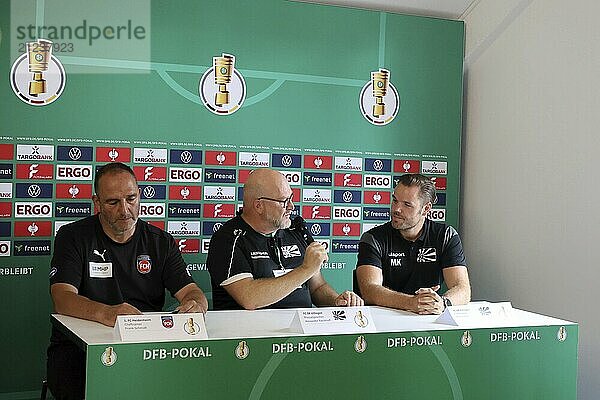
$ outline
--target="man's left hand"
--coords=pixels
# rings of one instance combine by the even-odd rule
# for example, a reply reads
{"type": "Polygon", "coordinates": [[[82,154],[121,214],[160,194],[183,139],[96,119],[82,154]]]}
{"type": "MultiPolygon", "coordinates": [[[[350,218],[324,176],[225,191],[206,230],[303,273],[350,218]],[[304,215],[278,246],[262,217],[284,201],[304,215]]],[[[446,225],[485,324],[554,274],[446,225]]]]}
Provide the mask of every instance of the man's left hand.
{"type": "Polygon", "coordinates": [[[201,304],[195,300],[193,299],[188,299],[190,300],[186,300],[179,305],[176,309],[179,313],[206,313],[207,309],[201,304]]]}
{"type": "Polygon", "coordinates": [[[439,284],[431,288],[422,288],[418,289],[415,293],[415,297],[417,302],[417,313],[422,315],[427,314],[440,314],[444,311],[445,307],[443,300],[436,292],[439,288],[439,284]]]}
{"type": "Polygon", "coordinates": [[[345,291],[338,296],[335,300],[335,306],[364,306],[364,300],[359,296],[355,293],[351,291],[345,291]]]}

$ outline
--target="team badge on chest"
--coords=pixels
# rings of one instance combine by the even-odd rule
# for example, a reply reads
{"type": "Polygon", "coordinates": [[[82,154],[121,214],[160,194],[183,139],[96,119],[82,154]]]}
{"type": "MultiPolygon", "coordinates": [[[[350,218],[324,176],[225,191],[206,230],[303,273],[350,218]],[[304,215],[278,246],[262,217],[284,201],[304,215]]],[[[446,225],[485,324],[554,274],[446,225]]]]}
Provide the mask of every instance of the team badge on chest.
{"type": "Polygon", "coordinates": [[[152,267],[152,263],[149,255],[138,255],[137,260],[137,268],[138,272],[142,274],[146,274],[150,272],[152,267]]]}

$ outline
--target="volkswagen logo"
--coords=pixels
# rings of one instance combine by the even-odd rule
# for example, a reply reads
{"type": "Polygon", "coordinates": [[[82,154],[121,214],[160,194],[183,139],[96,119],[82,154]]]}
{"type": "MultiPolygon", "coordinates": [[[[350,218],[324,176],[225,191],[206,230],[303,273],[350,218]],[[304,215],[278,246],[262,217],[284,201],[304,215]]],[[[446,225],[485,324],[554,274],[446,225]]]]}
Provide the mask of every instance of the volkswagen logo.
{"type": "Polygon", "coordinates": [[[143,193],[144,197],[150,199],[154,197],[155,195],[155,191],[154,187],[150,186],[146,186],[145,188],[144,186],[143,193]]]}
{"type": "Polygon", "coordinates": [[[343,194],[343,201],[347,203],[351,202],[353,200],[353,196],[352,192],[348,191],[345,191],[343,194]]]}
{"type": "Polygon", "coordinates": [[[190,163],[192,160],[192,156],[191,152],[186,150],[187,151],[183,151],[180,156],[181,161],[186,164],[190,163]]]}
{"type": "Polygon", "coordinates": [[[38,197],[41,193],[41,189],[39,185],[35,184],[31,185],[30,185],[27,192],[30,197],[38,197]]]}
{"type": "Polygon", "coordinates": [[[382,161],[380,160],[375,160],[373,163],[373,167],[376,171],[380,171],[382,170],[384,166],[382,161]]]}
{"type": "Polygon", "coordinates": [[[69,150],[69,156],[72,160],[76,161],[80,159],[82,154],[80,149],[76,147],[74,147],[69,150]]]}
{"type": "Polygon", "coordinates": [[[292,157],[288,155],[284,155],[281,160],[283,166],[285,167],[289,167],[291,166],[293,162],[292,157]]]}
{"type": "Polygon", "coordinates": [[[313,224],[311,227],[310,232],[311,230],[311,234],[316,236],[320,234],[321,232],[321,226],[318,224],[313,224]]]}

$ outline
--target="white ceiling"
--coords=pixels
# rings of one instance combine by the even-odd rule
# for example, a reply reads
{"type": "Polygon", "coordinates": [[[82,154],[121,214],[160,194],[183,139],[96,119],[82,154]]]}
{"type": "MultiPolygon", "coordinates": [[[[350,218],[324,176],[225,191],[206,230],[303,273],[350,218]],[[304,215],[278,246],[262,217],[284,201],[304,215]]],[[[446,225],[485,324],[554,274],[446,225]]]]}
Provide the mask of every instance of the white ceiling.
{"type": "Polygon", "coordinates": [[[386,11],[398,13],[416,15],[437,17],[456,20],[460,20],[464,19],[464,15],[480,0],[298,0],[308,2],[343,6],[386,11]]]}

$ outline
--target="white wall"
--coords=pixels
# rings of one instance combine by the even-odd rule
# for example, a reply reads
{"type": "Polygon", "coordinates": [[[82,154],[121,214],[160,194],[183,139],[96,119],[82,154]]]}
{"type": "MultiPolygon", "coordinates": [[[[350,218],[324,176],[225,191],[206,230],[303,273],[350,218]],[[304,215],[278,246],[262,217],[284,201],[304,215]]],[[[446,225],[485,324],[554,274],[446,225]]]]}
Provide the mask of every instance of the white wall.
{"type": "Polygon", "coordinates": [[[480,0],[466,16],[465,109],[461,219],[461,233],[469,262],[475,299],[511,300],[516,307],[579,322],[579,399],[600,399],[600,351],[598,306],[600,302],[600,209],[597,205],[600,195],[600,121],[600,2],[596,0],[480,0]]]}

